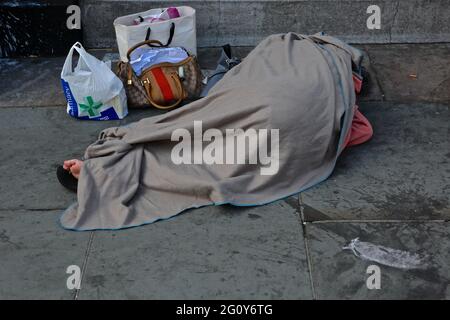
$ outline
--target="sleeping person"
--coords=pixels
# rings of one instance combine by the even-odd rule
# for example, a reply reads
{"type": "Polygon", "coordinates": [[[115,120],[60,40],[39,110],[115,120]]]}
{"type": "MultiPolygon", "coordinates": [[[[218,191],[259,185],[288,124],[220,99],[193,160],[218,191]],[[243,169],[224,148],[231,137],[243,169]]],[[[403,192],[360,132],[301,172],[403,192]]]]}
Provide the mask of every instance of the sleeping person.
{"type": "Polygon", "coordinates": [[[353,74],[359,70],[362,56],[360,51],[332,37],[321,35],[306,36],[293,33],[268,36],[243,61],[228,72],[211,90],[206,97],[164,114],[146,118],[126,126],[109,128],[102,131],[97,140],[86,149],[83,160],[67,160],[58,170],[58,177],[63,185],[77,192],[77,201],[62,214],[61,223],[64,228],[72,230],[119,229],[137,226],[169,218],[187,209],[210,205],[230,204],[238,206],[262,205],[300,192],[324,180],[332,173],[337,159],[345,147],[365,142],[372,136],[372,127],[356,106],[356,93],[360,88],[360,78],[353,74]]]}

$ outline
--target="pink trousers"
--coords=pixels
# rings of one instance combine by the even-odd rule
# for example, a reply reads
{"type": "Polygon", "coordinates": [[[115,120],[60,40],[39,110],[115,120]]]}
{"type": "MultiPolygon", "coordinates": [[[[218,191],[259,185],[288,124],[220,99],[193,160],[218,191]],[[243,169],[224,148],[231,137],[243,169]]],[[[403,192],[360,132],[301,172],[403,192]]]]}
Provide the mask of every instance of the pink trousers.
{"type": "MultiPolygon", "coordinates": [[[[371,138],[373,134],[373,130],[371,125],[367,118],[360,112],[357,105],[354,105],[355,110],[351,128],[346,137],[344,143],[345,147],[348,147],[361,144],[367,141],[371,138]]],[[[361,90],[362,80],[354,75],[353,77],[355,88],[356,93],[359,93],[361,90]]]]}

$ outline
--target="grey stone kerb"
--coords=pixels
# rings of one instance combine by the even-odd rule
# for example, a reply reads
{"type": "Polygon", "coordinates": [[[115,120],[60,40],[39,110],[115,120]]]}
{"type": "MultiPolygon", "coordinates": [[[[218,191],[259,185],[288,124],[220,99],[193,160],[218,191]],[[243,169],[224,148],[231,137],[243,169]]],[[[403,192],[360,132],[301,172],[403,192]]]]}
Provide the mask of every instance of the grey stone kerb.
{"type": "Polygon", "coordinates": [[[81,0],[83,33],[86,45],[91,48],[106,48],[115,47],[115,34],[112,22],[116,17],[133,13],[170,5],[189,5],[197,10],[197,35],[199,47],[219,46],[228,43],[237,46],[254,46],[263,38],[271,34],[291,31],[308,34],[322,31],[352,43],[411,43],[450,42],[450,25],[448,21],[450,14],[450,1],[446,0],[299,0],[284,1],[264,0],[249,1],[243,0],[212,0],[200,1],[196,0],[174,1],[136,0],[81,0]],[[381,9],[381,30],[368,30],[366,22],[369,16],[366,9],[371,5],[378,5],[381,9]]]}

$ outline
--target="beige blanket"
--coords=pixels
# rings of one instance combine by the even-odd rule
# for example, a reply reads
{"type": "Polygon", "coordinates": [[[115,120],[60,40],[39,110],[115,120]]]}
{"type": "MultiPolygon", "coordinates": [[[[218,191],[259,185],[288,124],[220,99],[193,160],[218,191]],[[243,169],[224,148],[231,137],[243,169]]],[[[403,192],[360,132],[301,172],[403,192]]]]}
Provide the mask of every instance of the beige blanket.
{"type": "Polygon", "coordinates": [[[146,118],[127,126],[110,128],[101,132],[99,139],[87,148],[78,186],[78,200],[62,214],[61,223],[64,228],[73,230],[118,229],[142,225],[171,217],[187,209],[227,203],[240,206],[261,205],[298,193],[326,179],[331,173],[342,148],[342,142],[351,125],[355,97],[352,76],[352,63],[358,65],[362,57],[359,51],[334,38],[320,35],[308,36],[289,33],[270,36],[264,40],[237,66],[230,71],[210,92],[208,96],[163,115],[146,118]]]}

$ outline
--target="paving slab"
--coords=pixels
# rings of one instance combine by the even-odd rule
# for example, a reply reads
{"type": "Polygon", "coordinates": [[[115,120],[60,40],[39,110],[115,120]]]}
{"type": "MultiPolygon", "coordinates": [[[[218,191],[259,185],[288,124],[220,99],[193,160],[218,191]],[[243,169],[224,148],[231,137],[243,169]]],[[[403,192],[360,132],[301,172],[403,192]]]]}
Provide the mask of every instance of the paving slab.
{"type": "Polygon", "coordinates": [[[301,225],[297,211],[285,202],[281,201],[269,205],[260,207],[211,206],[188,211],[171,219],[136,228],[113,232],[107,231],[96,232],[79,298],[84,299],[306,299],[312,298],[301,225]]]}
{"type": "Polygon", "coordinates": [[[2,81],[0,88],[0,108],[5,107],[15,107],[46,106],[67,105],[61,87],[61,83],[60,76],[65,57],[55,57],[53,58],[33,58],[11,59],[0,59],[0,77],[2,81]]]}
{"type": "Polygon", "coordinates": [[[450,245],[448,240],[450,232],[450,223],[340,223],[329,222],[325,223],[308,223],[306,229],[312,265],[313,281],[317,299],[450,299],[450,270],[448,266],[450,261],[450,245]],[[341,249],[357,236],[361,241],[418,254],[425,258],[427,267],[423,269],[411,269],[407,270],[386,266],[356,257],[351,251],[341,249]],[[366,283],[369,276],[366,272],[369,265],[376,265],[380,267],[381,283],[381,288],[369,290],[366,283]]]}
{"type": "Polygon", "coordinates": [[[376,72],[382,90],[385,96],[386,100],[409,101],[417,101],[446,102],[450,101],[450,43],[444,43],[442,44],[419,44],[412,46],[403,44],[389,45],[371,45],[364,46],[370,58],[371,64],[376,72]]]}
{"type": "MultiPolygon", "coordinates": [[[[0,87],[0,108],[11,107],[38,107],[63,106],[67,105],[61,86],[60,74],[66,57],[36,57],[34,58],[0,59],[0,78],[9,80],[3,81],[0,87]]],[[[199,62],[203,69],[214,69],[222,48],[217,48],[203,48],[199,49],[199,62]]],[[[89,50],[89,52],[100,60],[119,60],[119,56],[116,51],[109,49],[89,50]]],[[[238,47],[232,49],[235,55],[244,58],[253,47],[238,47]]],[[[74,65],[76,65],[76,58],[74,58],[74,65]]]]}
{"type": "Polygon", "coordinates": [[[63,160],[70,158],[78,158],[82,156],[86,147],[95,140],[101,129],[112,126],[119,125],[119,121],[94,122],[77,120],[67,115],[64,107],[44,107],[40,108],[0,108],[0,209],[60,209],[66,207],[75,200],[75,194],[65,190],[58,182],[56,178],[56,167],[61,164],[63,160]]]}
{"type": "MultiPolygon", "coordinates": [[[[438,44],[354,44],[352,45],[361,50],[364,56],[363,65],[367,71],[365,79],[364,89],[359,97],[359,101],[399,101],[412,102],[416,101],[445,102],[450,101],[450,44],[440,43],[438,44]]],[[[221,47],[209,47],[205,48],[198,48],[198,59],[202,68],[207,70],[214,69],[221,52],[221,47]]],[[[113,57],[118,60],[118,53],[111,49],[91,50],[98,58],[113,57]]],[[[243,58],[252,50],[253,46],[233,46],[233,55],[243,58]]]]}
{"type": "MultiPolygon", "coordinates": [[[[383,100],[396,101],[421,101],[444,102],[450,101],[450,44],[406,44],[404,45],[354,45],[362,50],[365,56],[363,64],[368,71],[368,75],[366,89],[360,97],[360,101],[379,101],[383,100]]],[[[11,80],[4,83],[0,88],[0,107],[37,107],[62,106],[66,104],[60,83],[60,74],[65,57],[46,58],[0,59],[0,77],[11,80]]],[[[220,47],[198,48],[198,59],[202,69],[214,69],[221,51],[220,47]]],[[[99,59],[118,58],[117,52],[111,49],[98,49],[89,51],[99,59]]],[[[252,50],[253,46],[236,46],[232,48],[235,56],[243,58],[252,50]]]]}
{"type": "Polygon", "coordinates": [[[73,299],[74,291],[68,289],[66,283],[67,279],[70,275],[66,273],[67,267],[71,265],[82,267],[89,238],[89,233],[66,232],[57,223],[60,213],[59,211],[0,210],[0,299],[73,299]]]}
{"type": "MultiPolygon", "coordinates": [[[[219,46],[227,43],[243,46],[255,45],[267,35],[291,31],[306,34],[324,32],[357,43],[395,43],[446,42],[450,37],[450,29],[447,22],[450,11],[449,1],[409,0],[386,1],[382,0],[301,0],[297,1],[283,0],[179,0],[171,2],[172,5],[187,5],[196,9],[196,25],[197,43],[199,47],[219,46]],[[367,27],[367,19],[371,16],[366,11],[372,4],[380,7],[381,28],[373,30],[367,27]]],[[[158,0],[85,0],[81,2],[84,39],[90,48],[112,47],[116,45],[116,41],[113,24],[114,19],[121,16],[167,6],[167,2],[158,0]]]]}
{"type": "Polygon", "coordinates": [[[329,220],[357,220],[366,219],[370,220],[399,219],[403,220],[414,219],[450,219],[450,157],[449,148],[450,134],[448,120],[450,118],[449,105],[414,103],[406,104],[366,102],[361,105],[361,110],[373,125],[374,135],[370,141],[362,145],[349,148],[343,152],[337,163],[333,174],[324,182],[304,192],[300,196],[306,221],[329,220]]]}

